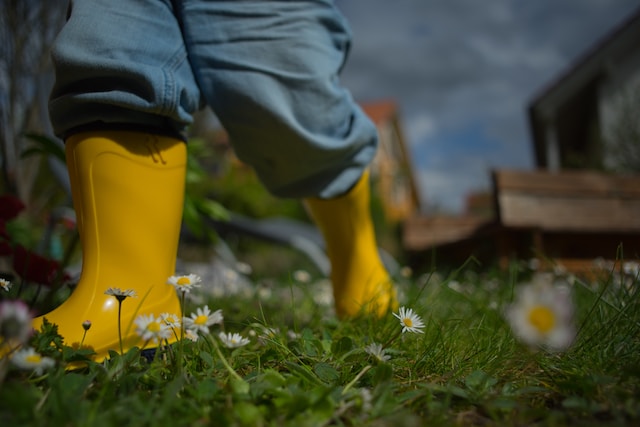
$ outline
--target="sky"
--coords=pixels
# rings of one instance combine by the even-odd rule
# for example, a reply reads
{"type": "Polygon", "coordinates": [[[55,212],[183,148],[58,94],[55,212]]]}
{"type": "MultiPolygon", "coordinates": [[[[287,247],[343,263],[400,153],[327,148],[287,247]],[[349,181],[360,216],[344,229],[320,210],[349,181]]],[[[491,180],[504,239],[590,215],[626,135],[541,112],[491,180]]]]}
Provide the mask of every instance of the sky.
{"type": "Polygon", "coordinates": [[[495,168],[531,169],[534,165],[533,150],[526,112],[529,102],[600,40],[640,7],[640,0],[337,0],[337,5],[349,21],[353,35],[351,53],[341,76],[342,82],[359,102],[392,99],[398,104],[404,132],[409,144],[414,172],[424,211],[463,212],[466,193],[490,189],[490,169],[495,168]]]}

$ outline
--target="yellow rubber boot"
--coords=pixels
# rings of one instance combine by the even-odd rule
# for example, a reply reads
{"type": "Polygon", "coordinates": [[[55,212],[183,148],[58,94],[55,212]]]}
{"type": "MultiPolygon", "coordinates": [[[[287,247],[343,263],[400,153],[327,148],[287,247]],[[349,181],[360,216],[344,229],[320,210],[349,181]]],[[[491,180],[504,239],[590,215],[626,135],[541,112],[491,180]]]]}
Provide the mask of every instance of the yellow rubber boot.
{"type": "Polygon", "coordinates": [[[177,139],[135,132],[112,131],[76,134],[67,140],[65,148],[80,239],[83,251],[82,270],[79,282],[69,298],[54,310],[33,320],[34,329],[40,329],[43,317],[56,324],[67,345],[80,344],[84,331],[82,324],[87,319],[92,323],[82,344],[96,350],[95,361],[102,361],[110,350],[120,351],[118,327],[118,301],[114,296],[104,295],[108,288],[132,289],[138,296],[122,300],[121,325],[124,352],[131,347],[144,345],[135,332],[133,321],[138,314],[152,314],[156,317],[165,312],[181,316],[180,303],[174,288],[167,284],[167,279],[174,273],[182,214],[186,165],[186,145],[177,139]]]}
{"type": "Polygon", "coordinates": [[[338,198],[325,200],[315,198],[305,199],[305,203],[324,238],[327,252],[331,265],[331,278],[335,302],[336,314],[341,318],[348,318],[360,315],[374,315],[380,317],[397,306],[395,288],[379,256],[370,210],[369,173],[365,172],[355,186],[346,194],[338,198]]]}

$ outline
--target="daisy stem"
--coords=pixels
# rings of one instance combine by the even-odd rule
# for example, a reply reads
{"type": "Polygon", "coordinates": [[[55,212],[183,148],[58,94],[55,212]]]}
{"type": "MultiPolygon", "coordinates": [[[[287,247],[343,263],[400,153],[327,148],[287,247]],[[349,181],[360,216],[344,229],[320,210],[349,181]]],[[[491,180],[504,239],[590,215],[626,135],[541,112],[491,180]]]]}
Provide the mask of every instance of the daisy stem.
{"type": "Polygon", "coordinates": [[[164,340],[164,348],[165,352],[169,354],[170,358],[175,360],[175,357],[173,353],[173,349],[169,343],[169,341],[168,340],[164,340]]]}
{"type": "Polygon", "coordinates": [[[181,315],[182,321],[181,319],[180,338],[180,342],[182,342],[184,338],[184,321],[183,323],[184,317],[184,313],[186,312],[185,308],[186,300],[186,293],[182,291],[181,300],[181,311],[182,311],[181,315]]]}
{"type": "Polygon", "coordinates": [[[82,339],[81,340],[79,348],[82,349],[85,338],[86,338],[87,331],[85,328],[82,339]]]}
{"type": "Polygon", "coordinates": [[[353,379],[353,380],[348,383],[345,387],[342,392],[342,395],[345,395],[350,388],[354,386],[357,382],[368,370],[372,368],[372,366],[370,365],[366,365],[353,379]]]}
{"type": "Polygon", "coordinates": [[[393,336],[385,343],[382,346],[382,348],[388,348],[388,346],[398,338],[402,333],[402,331],[399,331],[393,336]]]}
{"type": "Polygon", "coordinates": [[[244,381],[237,372],[233,369],[224,356],[217,343],[214,338],[209,337],[209,341],[212,343],[215,350],[221,361],[231,376],[240,381],[244,381]]]}
{"type": "Polygon", "coordinates": [[[185,311],[186,297],[186,293],[182,291],[181,300],[181,313],[180,330],[180,334],[178,346],[178,368],[180,372],[183,370],[184,358],[184,337],[185,333],[184,326],[184,318],[186,310],[185,311]]]}
{"type": "Polygon", "coordinates": [[[119,298],[118,301],[119,305],[118,310],[118,334],[119,338],[120,354],[122,356],[124,352],[123,351],[122,335],[121,330],[121,312],[122,302],[119,298]]]}

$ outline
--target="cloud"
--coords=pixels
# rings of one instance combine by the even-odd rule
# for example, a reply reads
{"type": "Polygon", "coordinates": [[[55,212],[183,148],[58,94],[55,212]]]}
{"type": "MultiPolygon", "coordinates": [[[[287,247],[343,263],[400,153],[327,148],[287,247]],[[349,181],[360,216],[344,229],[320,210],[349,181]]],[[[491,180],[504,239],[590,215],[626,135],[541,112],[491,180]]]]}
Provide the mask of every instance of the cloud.
{"type": "Polygon", "coordinates": [[[415,114],[404,121],[407,132],[407,137],[409,144],[419,141],[423,141],[433,136],[436,132],[436,124],[434,118],[428,114],[415,114]]]}
{"type": "Polygon", "coordinates": [[[437,166],[419,170],[417,176],[421,185],[419,187],[421,199],[434,200],[426,209],[427,213],[446,212],[460,212],[465,209],[465,196],[472,192],[485,191],[489,189],[490,179],[488,164],[471,157],[458,157],[457,162],[458,166],[454,171],[441,163],[437,166]]]}
{"type": "Polygon", "coordinates": [[[637,0],[540,0],[533,2],[514,0],[450,0],[446,2],[431,0],[340,0],[336,3],[350,21],[354,36],[352,52],[342,76],[343,83],[359,99],[395,98],[400,106],[416,167],[429,204],[461,207],[464,194],[474,183],[486,181],[486,169],[492,167],[532,168],[533,162],[526,108],[532,98],[597,40],[637,7],[637,0]]]}

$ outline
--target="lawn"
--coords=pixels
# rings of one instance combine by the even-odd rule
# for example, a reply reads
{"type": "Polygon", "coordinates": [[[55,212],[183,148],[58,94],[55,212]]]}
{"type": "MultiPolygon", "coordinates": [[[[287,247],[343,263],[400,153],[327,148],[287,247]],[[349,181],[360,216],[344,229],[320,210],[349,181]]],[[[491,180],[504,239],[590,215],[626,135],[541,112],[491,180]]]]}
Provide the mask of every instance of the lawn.
{"type": "MultiPolygon", "coordinates": [[[[133,349],[99,364],[93,362],[77,370],[64,369],[67,362],[84,357],[81,350],[57,346],[53,329],[33,336],[30,343],[47,364],[26,366],[5,357],[2,361],[3,381],[0,385],[0,426],[319,426],[330,425],[361,426],[548,426],[588,425],[640,426],[640,302],[637,264],[617,265],[593,280],[582,280],[561,272],[549,277],[535,274],[524,264],[514,263],[509,271],[483,271],[471,262],[456,270],[399,278],[400,302],[412,315],[405,314],[405,323],[391,313],[382,319],[360,319],[338,322],[332,312],[330,288],[327,282],[296,270],[284,279],[252,279],[249,286],[202,282],[186,301],[184,315],[188,317],[206,305],[211,313],[220,309],[223,317],[212,321],[198,335],[161,349],[152,356],[133,349]],[[534,316],[541,331],[563,328],[555,338],[535,336],[517,328],[522,288],[544,293],[548,306],[557,308],[556,317],[534,316]],[[235,337],[220,337],[220,332],[240,334],[235,337]]],[[[238,276],[228,275],[223,281],[238,280],[238,276]]]]}

